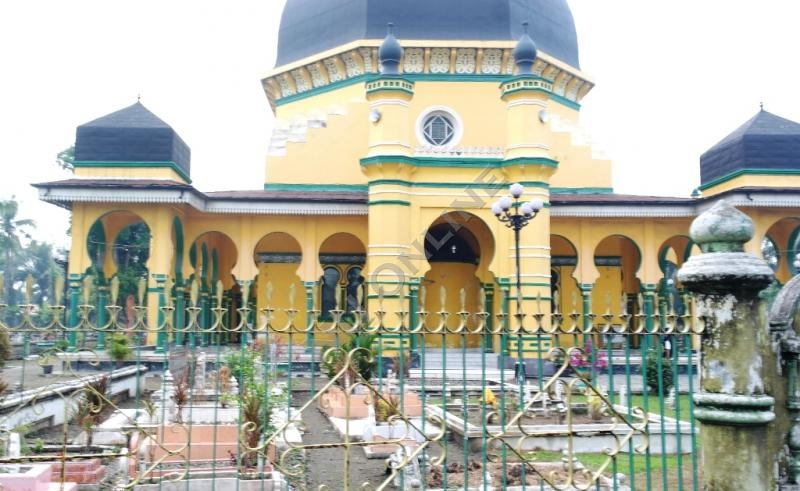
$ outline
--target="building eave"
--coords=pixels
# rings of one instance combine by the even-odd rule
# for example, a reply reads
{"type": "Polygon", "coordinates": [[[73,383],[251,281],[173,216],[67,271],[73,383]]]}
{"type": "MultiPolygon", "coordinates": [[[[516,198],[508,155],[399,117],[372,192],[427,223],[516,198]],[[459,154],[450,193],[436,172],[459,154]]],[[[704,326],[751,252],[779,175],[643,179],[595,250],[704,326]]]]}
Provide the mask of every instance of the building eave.
{"type": "Polygon", "coordinates": [[[157,188],[135,187],[141,183],[131,182],[129,186],[118,183],[104,187],[93,187],[91,182],[77,183],[73,181],[64,182],[42,183],[33,185],[39,190],[39,198],[43,201],[67,208],[73,203],[118,203],[141,204],[166,204],[187,205],[202,213],[258,215],[317,215],[340,216],[365,216],[369,213],[366,198],[349,202],[334,199],[330,200],[277,199],[266,194],[262,199],[256,196],[241,198],[230,197],[222,198],[211,197],[189,186],[166,186],[157,188]]]}

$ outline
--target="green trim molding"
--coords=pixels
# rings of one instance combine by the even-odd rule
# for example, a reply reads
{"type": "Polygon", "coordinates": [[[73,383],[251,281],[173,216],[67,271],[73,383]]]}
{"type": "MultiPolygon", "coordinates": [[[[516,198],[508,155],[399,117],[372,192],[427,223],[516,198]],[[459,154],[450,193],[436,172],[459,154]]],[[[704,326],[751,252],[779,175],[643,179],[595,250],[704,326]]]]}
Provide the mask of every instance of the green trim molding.
{"type": "Polygon", "coordinates": [[[730,173],[699,186],[700,191],[705,190],[744,175],[751,176],[800,176],[800,170],[796,169],[749,169],[745,168],[730,173]]]}
{"type": "Polygon", "coordinates": [[[187,172],[172,161],[155,161],[151,162],[131,161],[73,161],[74,168],[102,168],[106,167],[117,168],[169,168],[173,170],[188,183],[192,182],[187,172]]]}
{"type": "Polygon", "coordinates": [[[411,81],[402,77],[396,76],[379,76],[371,80],[367,81],[365,86],[367,94],[370,94],[385,91],[406,93],[412,95],[414,94],[414,83],[411,81]]]}
{"type": "MultiPolygon", "coordinates": [[[[369,182],[369,186],[394,185],[407,187],[432,188],[478,189],[479,190],[495,190],[505,192],[508,187],[511,183],[499,181],[494,183],[472,182],[417,182],[395,179],[377,179],[369,182]]],[[[539,181],[521,181],[522,186],[533,188],[548,189],[548,183],[539,181]]]]}
{"type": "Polygon", "coordinates": [[[554,187],[550,189],[551,194],[574,195],[597,194],[613,194],[613,188],[599,187],[586,187],[574,188],[558,187],[554,187]]]}
{"type": "Polygon", "coordinates": [[[416,167],[439,167],[462,168],[485,168],[489,167],[500,168],[523,165],[535,165],[553,167],[557,167],[559,163],[555,160],[541,157],[533,158],[517,158],[508,160],[485,158],[456,158],[422,157],[412,157],[401,155],[387,155],[383,156],[375,156],[360,159],[360,166],[365,167],[371,165],[390,163],[397,163],[404,164],[416,167]]]}
{"type": "Polygon", "coordinates": [[[410,201],[398,200],[375,200],[368,202],[368,206],[389,205],[397,205],[401,206],[410,207],[411,205],[410,201]]]}
{"type": "MultiPolygon", "coordinates": [[[[510,81],[508,75],[453,74],[412,74],[404,73],[401,78],[411,82],[429,81],[434,82],[479,82],[496,84],[510,81]]],[[[303,92],[275,99],[275,105],[280,106],[332,91],[372,80],[379,74],[369,73],[359,75],[348,79],[332,83],[303,92]]],[[[564,97],[545,90],[551,100],[572,109],[579,110],[581,105],[564,97]]]]}

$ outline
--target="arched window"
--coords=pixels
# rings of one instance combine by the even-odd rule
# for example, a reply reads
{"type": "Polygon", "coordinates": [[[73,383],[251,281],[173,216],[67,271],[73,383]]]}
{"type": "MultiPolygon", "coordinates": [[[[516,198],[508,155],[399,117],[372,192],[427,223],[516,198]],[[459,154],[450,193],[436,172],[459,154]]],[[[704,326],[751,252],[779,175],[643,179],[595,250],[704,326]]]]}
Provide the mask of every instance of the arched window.
{"type": "Polygon", "coordinates": [[[346,298],[345,306],[346,314],[350,314],[357,310],[363,310],[365,306],[364,291],[364,279],[361,275],[362,269],[360,266],[354,266],[349,269],[347,273],[346,298]]]}
{"type": "Polygon", "coordinates": [[[333,267],[328,267],[323,270],[321,293],[321,315],[326,318],[330,316],[330,311],[337,309],[339,305],[337,297],[339,280],[340,280],[341,274],[337,268],[333,267]]]}

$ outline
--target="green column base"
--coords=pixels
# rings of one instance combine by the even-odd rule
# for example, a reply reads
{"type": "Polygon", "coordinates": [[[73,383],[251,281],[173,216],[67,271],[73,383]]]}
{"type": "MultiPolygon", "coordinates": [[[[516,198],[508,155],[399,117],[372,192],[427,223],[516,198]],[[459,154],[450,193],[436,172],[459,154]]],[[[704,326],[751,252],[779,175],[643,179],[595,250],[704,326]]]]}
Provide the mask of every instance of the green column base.
{"type": "Polygon", "coordinates": [[[732,426],[755,426],[764,425],[771,422],[775,419],[774,406],[774,398],[770,396],[748,396],[732,394],[702,393],[693,396],[695,406],[694,415],[696,419],[705,424],[710,424],[732,426]]]}

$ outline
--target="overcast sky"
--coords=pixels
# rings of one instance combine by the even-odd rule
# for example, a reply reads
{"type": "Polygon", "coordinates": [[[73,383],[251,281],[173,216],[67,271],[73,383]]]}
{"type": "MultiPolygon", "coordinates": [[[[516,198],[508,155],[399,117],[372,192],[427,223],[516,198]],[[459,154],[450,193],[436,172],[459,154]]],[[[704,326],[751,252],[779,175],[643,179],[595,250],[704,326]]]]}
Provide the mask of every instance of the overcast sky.
{"type": "MultiPolygon", "coordinates": [[[[20,217],[39,221],[39,238],[63,244],[68,214],[55,206],[38,202],[37,192],[28,184],[67,178],[54,164],[55,154],[73,144],[76,126],[134,103],[139,94],[143,104],[174,128],[192,149],[192,183],[202,191],[261,188],[272,116],[259,79],[274,65],[277,30],[283,0],[70,0],[33,0],[0,3],[0,53],[4,75],[0,79],[0,125],[5,171],[0,181],[0,200],[15,196],[21,203],[20,217]]],[[[800,44],[800,3],[795,0],[570,0],[579,35],[581,67],[597,84],[583,101],[582,123],[613,160],[615,191],[622,193],[686,196],[699,184],[698,156],[756,113],[762,100],[767,111],[800,122],[796,51],[800,44]]]]}

